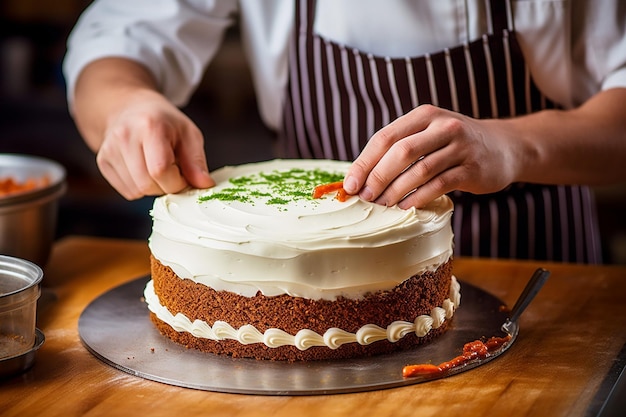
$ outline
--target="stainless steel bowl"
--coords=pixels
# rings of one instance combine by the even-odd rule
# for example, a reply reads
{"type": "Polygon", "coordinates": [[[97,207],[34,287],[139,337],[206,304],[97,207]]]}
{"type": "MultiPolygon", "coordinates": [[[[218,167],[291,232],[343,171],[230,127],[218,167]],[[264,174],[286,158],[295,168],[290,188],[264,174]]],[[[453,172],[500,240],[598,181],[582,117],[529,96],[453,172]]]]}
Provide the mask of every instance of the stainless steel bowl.
{"type": "Polygon", "coordinates": [[[43,276],[43,272],[41,268],[33,263],[22,259],[8,256],[0,255],[0,379],[14,375],[27,369],[33,364],[35,353],[43,343],[45,338],[42,332],[36,328],[37,301],[41,293],[41,283],[43,276]]]}
{"type": "Polygon", "coordinates": [[[29,179],[47,177],[49,181],[46,186],[41,187],[28,191],[4,196],[0,196],[0,254],[23,258],[43,267],[48,260],[56,232],[58,216],[58,200],[64,193],[66,189],[66,170],[58,163],[48,159],[34,156],[11,154],[0,154],[0,178],[13,178],[21,183],[29,179]]]}
{"type": "Polygon", "coordinates": [[[33,347],[36,336],[36,313],[37,301],[41,293],[41,283],[43,276],[43,270],[33,263],[25,260],[13,257],[0,255],[0,359],[4,359],[22,354],[28,351],[33,347]]]}

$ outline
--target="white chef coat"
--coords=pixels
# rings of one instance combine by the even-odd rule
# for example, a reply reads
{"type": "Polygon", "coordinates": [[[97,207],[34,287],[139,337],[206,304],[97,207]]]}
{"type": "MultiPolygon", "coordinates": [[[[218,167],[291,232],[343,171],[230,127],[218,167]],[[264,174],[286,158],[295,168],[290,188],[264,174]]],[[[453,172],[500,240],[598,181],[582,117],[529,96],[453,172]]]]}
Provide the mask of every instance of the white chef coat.
{"type": "MultiPolygon", "coordinates": [[[[269,128],[278,129],[281,125],[283,93],[287,80],[287,51],[294,19],[293,0],[96,0],[83,14],[71,34],[63,67],[68,87],[68,99],[71,103],[76,80],[84,66],[96,59],[113,56],[130,58],[143,64],[153,73],[162,92],[176,105],[184,105],[202,78],[206,67],[219,48],[225,30],[238,18],[245,53],[249,61],[261,116],[269,128]]],[[[615,87],[626,87],[626,7],[619,7],[619,0],[589,0],[575,2],[571,0],[513,0],[512,22],[535,82],[545,95],[566,108],[577,106],[599,91],[615,87]]],[[[318,0],[314,31],[323,38],[372,54],[392,57],[421,55],[474,40],[490,30],[484,0],[318,0]]]]}

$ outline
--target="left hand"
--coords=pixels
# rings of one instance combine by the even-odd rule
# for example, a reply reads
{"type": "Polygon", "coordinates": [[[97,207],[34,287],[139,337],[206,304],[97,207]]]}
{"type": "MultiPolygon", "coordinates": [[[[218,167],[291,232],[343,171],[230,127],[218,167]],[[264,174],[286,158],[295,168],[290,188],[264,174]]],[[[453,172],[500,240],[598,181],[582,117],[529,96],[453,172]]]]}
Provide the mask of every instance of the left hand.
{"type": "Polygon", "coordinates": [[[360,155],[354,162],[344,180],[344,189],[350,194],[358,194],[362,199],[389,206],[397,204],[402,208],[422,207],[439,196],[455,190],[465,191],[480,194],[500,191],[515,181],[518,168],[524,161],[523,152],[518,148],[504,120],[478,120],[430,105],[422,105],[397,119],[374,134],[360,155]]]}

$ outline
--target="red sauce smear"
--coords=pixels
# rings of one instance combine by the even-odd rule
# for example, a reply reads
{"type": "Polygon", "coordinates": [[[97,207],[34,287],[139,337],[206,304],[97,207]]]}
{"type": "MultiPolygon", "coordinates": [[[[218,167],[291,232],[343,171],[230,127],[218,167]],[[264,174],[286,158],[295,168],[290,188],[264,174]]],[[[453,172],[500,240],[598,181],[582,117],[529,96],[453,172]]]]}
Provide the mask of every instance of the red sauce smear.
{"type": "Polygon", "coordinates": [[[336,191],[337,193],[335,197],[338,201],[343,202],[347,200],[349,196],[343,188],[343,181],[333,182],[334,183],[323,184],[315,187],[312,195],[314,199],[320,198],[326,194],[331,193],[336,191]]]}
{"type": "Polygon", "coordinates": [[[407,378],[421,376],[431,376],[463,365],[473,360],[490,356],[491,353],[510,341],[511,335],[504,337],[493,337],[484,342],[479,340],[464,344],[462,355],[456,357],[449,361],[444,362],[438,365],[428,364],[418,364],[405,366],[402,371],[403,377],[407,378]]]}
{"type": "Polygon", "coordinates": [[[7,178],[0,178],[0,197],[12,194],[29,191],[41,187],[43,187],[49,184],[49,180],[46,176],[39,179],[31,178],[28,179],[23,182],[18,182],[13,178],[9,177],[7,178]]]}

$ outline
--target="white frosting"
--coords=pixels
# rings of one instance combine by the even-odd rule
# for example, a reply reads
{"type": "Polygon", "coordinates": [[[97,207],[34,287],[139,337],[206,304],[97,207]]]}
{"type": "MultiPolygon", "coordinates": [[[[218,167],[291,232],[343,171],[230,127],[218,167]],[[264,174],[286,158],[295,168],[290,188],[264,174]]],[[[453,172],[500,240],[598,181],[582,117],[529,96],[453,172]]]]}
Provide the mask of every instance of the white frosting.
{"type": "Polygon", "coordinates": [[[436,307],[432,310],[430,315],[419,315],[413,322],[401,321],[394,321],[385,329],[373,324],[367,324],[363,326],[355,333],[351,333],[338,328],[330,328],[322,335],[308,329],[301,329],[294,336],[280,329],[272,328],[262,333],[251,325],[245,325],[237,329],[222,321],[217,321],[212,326],[201,320],[192,321],[182,313],[173,314],[161,304],[158,297],[154,291],[153,280],[149,281],[144,291],[144,296],[149,309],[161,320],[179,332],[187,332],[198,338],[217,340],[231,339],[243,344],[262,343],[271,348],[287,345],[294,345],[300,350],[305,350],[313,346],[325,346],[331,349],[336,349],[344,344],[357,342],[361,345],[367,345],[385,339],[395,343],[410,333],[414,333],[419,337],[424,337],[433,329],[440,327],[445,321],[451,319],[456,309],[460,304],[460,285],[453,275],[450,289],[449,298],[445,300],[442,307],[436,307]]]}
{"type": "MultiPolygon", "coordinates": [[[[266,162],[219,169],[211,174],[218,185],[209,190],[192,190],[156,198],[152,212],[153,228],[149,241],[151,252],[162,264],[170,267],[180,278],[187,278],[220,291],[225,290],[245,296],[253,296],[259,291],[267,296],[285,294],[313,299],[335,299],[339,296],[358,298],[369,292],[390,289],[412,276],[428,270],[434,270],[452,256],[452,233],[450,222],[453,206],[449,198],[444,195],[423,209],[388,207],[363,201],[355,196],[342,203],[331,194],[315,200],[307,198],[285,204],[267,204],[268,197],[260,197],[253,204],[236,201],[209,200],[200,202],[199,197],[215,194],[234,186],[227,180],[260,173],[284,172],[296,168],[345,174],[350,164],[346,162],[319,160],[275,160],[266,162]]],[[[275,192],[262,184],[248,187],[260,193],[275,192]]]]}

